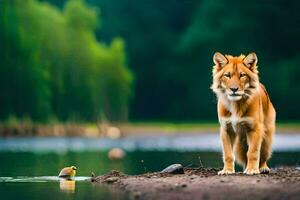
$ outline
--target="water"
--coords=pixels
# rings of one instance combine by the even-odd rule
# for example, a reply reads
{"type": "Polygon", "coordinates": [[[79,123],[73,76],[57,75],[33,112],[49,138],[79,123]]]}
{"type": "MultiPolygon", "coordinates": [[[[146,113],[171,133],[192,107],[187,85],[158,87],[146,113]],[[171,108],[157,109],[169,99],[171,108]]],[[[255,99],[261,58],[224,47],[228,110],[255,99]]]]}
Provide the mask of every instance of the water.
{"type": "MultiPolygon", "coordinates": [[[[221,152],[218,136],[213,134],[207,135],[178,135],[158,137],[159,136],[149,136],[131,137],[119,140],[78,138],[18,138],[0,139],[0,191],[2,199],[111,199],[128,199],[128,195],[121,191],[117,191],[107,187],[89,183],[89,179],[92,171],[97,175],[106,173],[113,169],[119,170],[128,174],[139,174],[147,172],[158,171],[173,163],[180,163],[186,166],[193,164],[194,166],[203,165],[207,167],[222,167],[221,152]],[[57,178],[59,172],[64,166],[75,165],[78,169],[77,175],[75,181],[63,181],[57,178]],[[110,161],[107,156],[108,150],[113,147],[120,147],[127,151],[124,159],[117,161],[110,161]]],[[[286,166],[300,166],[300,139],[299,135],[291,134],[293,135],[284,134],[286,135],[277,135],[275,139],[273,156],[269,163],[271,167],[286,166]]]]}
{"type": "Polygon", "coordinates": [[[17,182],[0,183],[0,189],[1,199],[24,199],[35,200],[35,199],[39,200],[41,199],[46,200],[61,199],[59,200],[70,199],[98,199],[102,200],[117,199],[128,199],[127,195],[122,193],[121,191],[114,191],[110,188],[105,187],[97,185],[93,185],[89,183],[79,182],[73,182],[76,184],[76,188],[74,184],[74,191],[72,186],[68,188],[62,189],[61,183],[57,182],[48,182],[21,182],[15,183],[17,182]]]}
{"type": "MultiPolygon", "coordinates": [[[[21,138],[12,138],[0,139],[0,151],[14,151],[47,152],[53,152],[62,153],[70,151],[74,151],[78,152],[85,151],[101,151],[110,149],[113,147],[119,147],[127,151],[131,151],[142,150],[146,151],[153,150],[162,150],[185,151],[221,151],[221,146],[218,134],[211,134],[197,134],[161,135],[157,134],[153,135],[131,136],[117,140],[102,138],[87,138],[75,137],[69,138],[59,137],[61,138],[53,137],[21,138]]],[[[300,151],[300,134],[276,134],[274,140],[273,149],[277,151],[300,151]]]]}

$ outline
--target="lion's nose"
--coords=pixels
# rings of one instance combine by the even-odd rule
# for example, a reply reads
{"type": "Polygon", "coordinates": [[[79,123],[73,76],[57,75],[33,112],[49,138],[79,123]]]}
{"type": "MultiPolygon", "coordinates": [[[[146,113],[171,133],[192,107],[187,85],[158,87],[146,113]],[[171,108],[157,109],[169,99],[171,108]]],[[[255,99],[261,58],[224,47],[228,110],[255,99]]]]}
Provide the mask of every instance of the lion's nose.
{"type": "Polygon", "coordinates": [[[238,89],[239,88],[234,88],[232,87],[230,88],[232,92],[236,92],[238,89]]]}

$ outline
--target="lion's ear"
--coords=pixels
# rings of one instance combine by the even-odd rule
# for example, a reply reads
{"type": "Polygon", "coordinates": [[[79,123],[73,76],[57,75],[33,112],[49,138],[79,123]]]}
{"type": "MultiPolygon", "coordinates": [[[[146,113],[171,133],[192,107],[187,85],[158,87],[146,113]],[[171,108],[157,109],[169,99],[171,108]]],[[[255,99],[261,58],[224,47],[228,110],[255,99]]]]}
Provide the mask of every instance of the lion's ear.
{"type": "Polygon", "coordinates": [[[218,52],[216,52],[213,57],[213,60],[217,67],[221,68],[220,69],[224,67],[228,62],[227,58],[222,54],[218,52]]]}
{"type": "Polygon", "coordinates": [[[249,54],[245,57],[243,61],[246,66],[251,70],[252,70],[256,69],[257,61],[258,61],[257,57],[255,53],[251,53],[249,54]]]}

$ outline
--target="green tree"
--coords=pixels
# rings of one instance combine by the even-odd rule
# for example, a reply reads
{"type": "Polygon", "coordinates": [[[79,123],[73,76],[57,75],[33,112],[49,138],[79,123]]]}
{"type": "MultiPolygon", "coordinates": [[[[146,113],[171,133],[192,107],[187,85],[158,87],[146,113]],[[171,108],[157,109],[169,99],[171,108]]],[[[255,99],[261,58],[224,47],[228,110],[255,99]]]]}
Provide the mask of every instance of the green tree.
{"type": "Polygon", "coordinates": [[[0,24],[1,30],[0,41],[2,42],[0,67],[1,73],[1,84],[0,89],[2,96],[0,113],[2,120],[12,115],[19,117],[28,116],[35,120],[46,120],[53,116],[61,120],[99,120],[101,116],[106,115],[109,119],[118,120],[127,119],[128,100],[131,94],[132,76],[126,65],[124,44],[122,40],[118,38],[108,46],[97,41],[94,32],[99,24],[98,11],[81,0],[69,0],[61,11],[47,2],[39,2],[35,0],[6,0],[1,3],[0,24]]]}
{"type": "Polygon", "coordinates": [[[34,119],[45,120],[51,111],[51,107],[50,103],[51,93],[49,89],[49,76],[47,67],[41,61],[40,53],[35,42],[34,44],[32,35],[27,31],[30,29],[35,29],[35,23],[30,23],[33,17],[31,13],[32,5],[32,1],[13,1],[6,1],[2,2],[0,14],[1,32],[1,83],[0,87],[1,95],[0,111],[2,120],[10,115],[15,115],[19,117],[31,116],[34,119]]]}

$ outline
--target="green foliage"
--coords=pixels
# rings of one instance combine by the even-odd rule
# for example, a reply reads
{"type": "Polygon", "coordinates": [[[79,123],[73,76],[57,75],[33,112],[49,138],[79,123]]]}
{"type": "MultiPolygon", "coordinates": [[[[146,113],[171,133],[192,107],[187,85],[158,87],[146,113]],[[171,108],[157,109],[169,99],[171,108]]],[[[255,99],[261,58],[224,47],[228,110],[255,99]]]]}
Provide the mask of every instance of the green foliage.
{"type": "Polygon", "coordinates": [[[64,8],[64,15],[67,23],[73,27],[77,29],[88,30],[92,30],[96,27],[98,19],[97,18],[97,9],[93,7],[89,7],[80,0],[74,0],[71,2],[66,4],[64,8]]]}
{"type": "Polygon", "coordinates": [[[93,0],[87,0],[92,4],[101,8],[103,16],[102,29],[96,33],[108,41],[112,36],[118,34],[126,41],[128,52],[128,58],[131,66],[136,75],[136,89],[131,108],[130,117],[134,120],[182,120],[217,119],[216,110],[216,97],[209,88],[211,84],[212,57],[215,51],[235,55],[246,54],[253,51],[257,53],[261,80],[266,86],[277,111],[279,119],[299,119],[300,97],[298,88],[299,82],[299,70],[296,70],[300,63],[299,56],[300,49],[298,44],[300,32],[299,25],[300,13],[298,9],[300,5],[300,1],[296,0],[287,1],[283,0],[266,1],[256,0],[249,1],[229,0],[173,0],[163,1],[159,0],[143,1],[105,0],[101,1],[93,0]]]}
{"type": "Polygon", "coordinates": [[[277,102],[280,102],[280,114],[284,116],[288,116],[293,119],[298,119],[299,117],[298,111],[300,107],[299,102],[300,81],[299,80],[300,70],[299,66],[300,62],[300,55],[288,59],[280,60],[274,67],[274,71],[273,73],[276,77],[276,81],[272,81],[272,87],[274,87],[274,95],[276,98],[277,102]]]}
{"type": "Polygon", "coordinates": [[[77,119],[97,119],[102,116],[112,120],[125,119],[128,112],[132,120],[216,120],[216,98],[209,88],[211,81],[212,54],[216,51],[236,55],[253,51],[257,53],[261,81],[265,84],[277,111],[279,119],[299,119],[300,104],[299,85],[299,47],[298,43],[300,31],[299,26],[300,13],[298,9],[300,5],[298,0],[251,1],[225,0],[170,0],[166,1],[156,0],[147,1],[101,0],[68,0],[1,0],[0,5],[0,71],[1,75],[0,84],[1,96],[0,101],[0,116],[5,119],[11,115],[19,117],[28,116],[37,119],[57,118],[58,120],[77,119]],[[129,99],[132,95],[133,78],[125,63],[128,63],[135,75],[135,93],[128,111],[129,99]],[[97,16],[101,12],[101,19],[97,16]],[[126,42],[126,56],[124,42],[126,42]]]}
{"type": "MultiPolygon", "coordinates": [[[[291,94],[289,87],[298,91],[299,80],[294,78],[300,71],[295,69],[299,63],[299,46],[294,46],[294,41],[299,40],[300,29],[294,25],[300,17],[299,12],[294,9],[299,6],[299,2],[295,0],[285,4],[283,0],[276,0],[271,2],[261,1],[247,1],[242,3],[237,0],[226,1],[222,0],[211,1],[207,0],[203,0],[195,12],[195,16],[188,27],[183,33],[178,44],[178,52],[186,59],[191,58],[190,66],[198,66],[198,70],[189,76],[189,78],[196,80],[199,74],[211,74],[212,58],[212,54],[216,51],[234,55],[246,54],[250,52],[256,52],[258,56],[258,64],[260,73],[261,81],[267,88],[272,100],[277,110],[279,119],[299,119],[299,114],[295,113],[295,110],[300,110],[300,106],[296,103],[300,98],[298,93],[291,94]]],[[[204,104],[199,110],[204,111],[207,115],[212,115],[215,111],[207,107],[211,100],[204,97],[206,91],[200,86],[201,93],[196,98],[204,104]]],[[[201,80],[197,80],[198,84],[208,86],[211,82],[211,77],[207,76],[202,76],[201,80]]]]}
{"type": "Polygon", "coordinates": [[[1,47],[0,70],[1,76],[0,90],[1,94],[0,113],[1,118],[5,119],[12,115],[21,118],[28,116],[35,120],[47,120],[52,117],[61,120],[99,120],[103,114],[113,120],[123,120],[127,118],[128,100],[131,94],[132,78],[130,71],[126,67],[124,44],[122,39],[117,38],[108,46],[97,41],[94,32],[99,22],[96,9],[87,5],[84,1],[76,0],[71,0],[67,2],[62,11],[48,3],[42,3],[35,0],[4,0],[0,8],[0,20],[1,33],[0,37],[1,47]]]}

